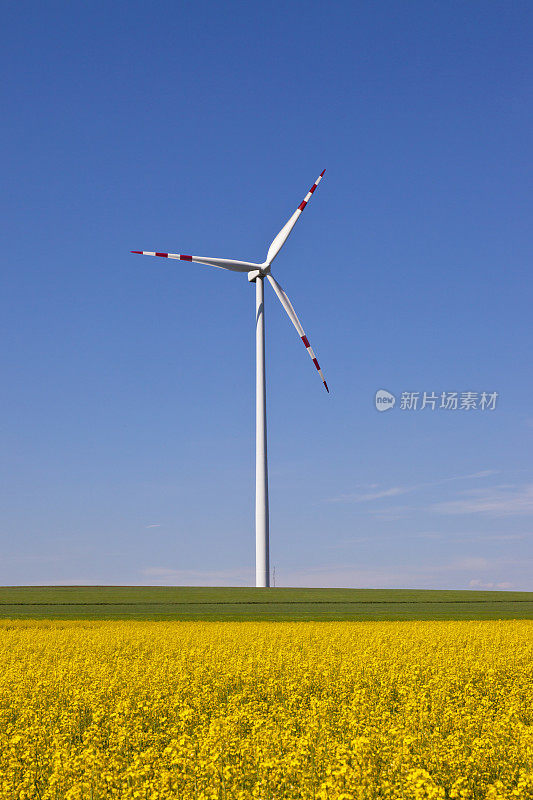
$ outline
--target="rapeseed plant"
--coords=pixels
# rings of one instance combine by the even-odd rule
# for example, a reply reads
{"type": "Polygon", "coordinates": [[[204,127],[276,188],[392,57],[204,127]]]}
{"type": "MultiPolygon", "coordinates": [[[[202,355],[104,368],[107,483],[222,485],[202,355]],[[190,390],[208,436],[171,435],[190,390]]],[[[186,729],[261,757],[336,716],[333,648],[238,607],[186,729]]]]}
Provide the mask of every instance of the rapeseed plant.
{"type": "Polygon", "coordinates": [[[250,800],[378,800],[511,800],[533,800],[533,621],[455,622],[118,622],[4,621],[0,623],[0,798],[12,800],[100,800],[109,798],[155,800],[250,800]]]}

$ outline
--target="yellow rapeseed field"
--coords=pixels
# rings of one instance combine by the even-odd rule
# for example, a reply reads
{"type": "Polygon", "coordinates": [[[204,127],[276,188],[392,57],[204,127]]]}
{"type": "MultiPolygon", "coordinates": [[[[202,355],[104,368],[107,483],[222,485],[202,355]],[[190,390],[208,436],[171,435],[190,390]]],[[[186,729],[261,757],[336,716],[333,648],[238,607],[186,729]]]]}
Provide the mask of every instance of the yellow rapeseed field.
{"type": "Polygon", "coordinates": [[[312,798],[316,800],[452,798],[533,798],[533,621],[453,622],[100,622],[6,621],[0,622],[0,798],[51,800],[117,798],[245,799],[312,798]]]}

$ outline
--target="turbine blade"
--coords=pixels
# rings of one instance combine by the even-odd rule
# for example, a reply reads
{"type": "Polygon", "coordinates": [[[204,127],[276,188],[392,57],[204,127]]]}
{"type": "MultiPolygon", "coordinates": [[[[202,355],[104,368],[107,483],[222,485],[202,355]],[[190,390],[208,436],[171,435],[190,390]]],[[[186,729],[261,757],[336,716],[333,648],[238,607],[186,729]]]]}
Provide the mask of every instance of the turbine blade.
{"type": "Polygon", "coordinates": [[[287,295],[270,273],[266,275],[273,288],[304,344],[321,378],[326,389],[329,394],[329,389],[316,357],[311,347],[295,311],[287,295]]]}
{"type": "Polygon", "coordinates": [[[311,188],[302,202],[294,213],[272,242],[268,251],[267,256],[266,263],[270,265],[286,241],[303,210],[309,201],[313,193],[323,177],[325,171],[324,169],[311,188]]]}
{"type": "Polygon", "coordinates": [[[246,262],[235,260],[189,255],[177,254],[161,252],[141,251],[131,251],[132,253],[151,256],[155,256],[186,261],[193,262],[239,272],[247,272],[251,270],[261,268],[261,265],[251,262],[246,262]]]}

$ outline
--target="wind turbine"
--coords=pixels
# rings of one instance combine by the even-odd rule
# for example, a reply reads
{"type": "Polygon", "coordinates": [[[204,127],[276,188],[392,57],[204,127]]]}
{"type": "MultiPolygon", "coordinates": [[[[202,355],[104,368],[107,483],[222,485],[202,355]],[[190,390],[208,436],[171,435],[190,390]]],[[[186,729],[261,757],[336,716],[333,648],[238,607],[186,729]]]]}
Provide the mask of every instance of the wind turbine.
{"type": "Polygon", "coordinates": [[[269,529],[266,406],[265,363],[264,283],[264,278],[267,278],[303,342],[323,382],[325,388],[329,392],[327,384],[318,362],[289,298],[271,273],[271,265],[289,236],[301,214],[324,175],[325,169],[317,179],[297,209],[271,243],[265,260],[262,264],[236,260],[161,252],[139,251],[131,251],[132,253],[188,261],[238,272],[248,272],[248,280],[256,284],[256,506],[255,510],[256,530],[256,587],[269,587],[269,529]]]}

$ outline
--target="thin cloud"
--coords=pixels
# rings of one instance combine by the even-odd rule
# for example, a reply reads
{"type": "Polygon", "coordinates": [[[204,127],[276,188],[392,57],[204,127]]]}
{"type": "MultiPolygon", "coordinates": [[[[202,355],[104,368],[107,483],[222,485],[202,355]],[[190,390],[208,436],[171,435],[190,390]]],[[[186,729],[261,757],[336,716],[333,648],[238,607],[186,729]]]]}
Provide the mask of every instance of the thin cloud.
{"type": "Polygon", "coordinates": [[[532,534],[508,534],[504,533],[500,534],[496,533],[495,534],[473,533],[469,535],[458,535],[452,534],[454,541],[465,542],[470,542],[474,541],[483,542],[496,542],[519,541],[526,539],[532,534]]]}
{"type": "Polygon", "coordinates": [[[383,498],[384,497],[389,497],[403,494],[410,490],[403,487],[393,487],[388,489],[360,495],[349,495],[345,496],[345,500],[351,498],[353,502],[365,502],[383,498]]]}
{"type": "MultiPolygon", "coordinates": [[[[366,566],[346,563],[294,568],[276,567],[276,582],[277,586],[348,588],[407,588],[420,589],[443,588],[475,588],[468,582],[494,583],[494,588],[512,588],[503,585],[509,582],[513,571],[519,568],[530,574],[533,563],[533,559],[489,558],[477,556],[469,556],[439,563],[429,562],[418,564],[384,564],[380,567],[366,566]]],[[[174,569],[163,567],[149,566],[141,571],[143,585],[234,586],[252,586],[254,582],[253,570],[245,568],[212,570],[188,569],[174,569]]],[[[529,587],[516,584],[516,588],[526,589],[529,587]]]]}
{"type": "Polygon", "coordinates": [[[496,470],[484,470],[464,475],[450,477],[428,482],[424,482],[409,486],[398,486],[366,493],[354,493],[342,495],[330,499],[329,502],[338,502],[359,503],[368,502],[389,497],[394,497],[417,491],[425,488],[441,486],[451,482],[484,478],[498,473],[496,470]]]}
{"type": "MultiPolygon", "coordinates": [[[[521,567],[529,569],[530,565],[522,559],[489,559],[482,557],[473,556],[453,560],[438,564],[428,562],[417,565],[401,565],[363,568],[359,565],[342,564],[303,568],[296,570],[279,570],[278,578],[280,585],[302,587],[379,588],[386,589],[402,588],[423,589],[450,588],[474,588],[471,581],[479,581],[484,584],[493,583],[495,589],[520,588],[511,586],[507,578],[511,570],[521,567]],[[501,571],[506,572],[503,577],[501,571]]],[[[486,588],[477,585],[475,588],[486,588]]]]}
{"type": "Polygon", "coordinates": [[[480,579],[473,579],[469,581],[469,586],[474,589],[492,589],[507,590],[515,588],[513,584],[509,582],[496,582],[484,581],[480,579]]]}
{"type": "Polygon", "coordinates": [[[496,517],[509,516],[526,516],[533,515],[533,484],[528,484],[520,487],[507,485],[486,489],[465,491],[460,498],[451,501],[433,504],[428,509],[438,513],[451,515],[462,514],[478,514],[496,517]]]}
{"type": "Polygon", "coordinates": [[[251,569],[200,570],[190,569],[174,569],[166,567],[152,567],[141,569],[141,575],[152,585],[222,585],[231,586],[250,585],[253,577],[251,569]]]}
{"type": "Polygon", "coordinates": [[[451,544],[458,543],[487,542],[497,542],[522,541],[531,537],[533,532],[521,533],[494,533],[454,531],[445,532],[439,531],[402,531],[400,535],[396,530],[392,531],[385,531],[381,530],[375,534],[350,537],[338,541],[334,547],[343,547],[354,544],[363,544],[371,542],[390,541],[401,539],[406,540],[420,539],[434,541],[447,541],[451,544]]]}
{"type": "Polygon", "coordinates": [[[364,513],[369,515],[380,521],[387,522],[399,520],[419,511],[419,507],[411,505],[400,505],[396,506],[391,506],[380,509],[365,509],[364,513]]]}
{"type": "Polygon", "coordinates": [[[146,526],[146,529],[153,528],[161,527],[161,524],[150,524],[146,526]]]}

